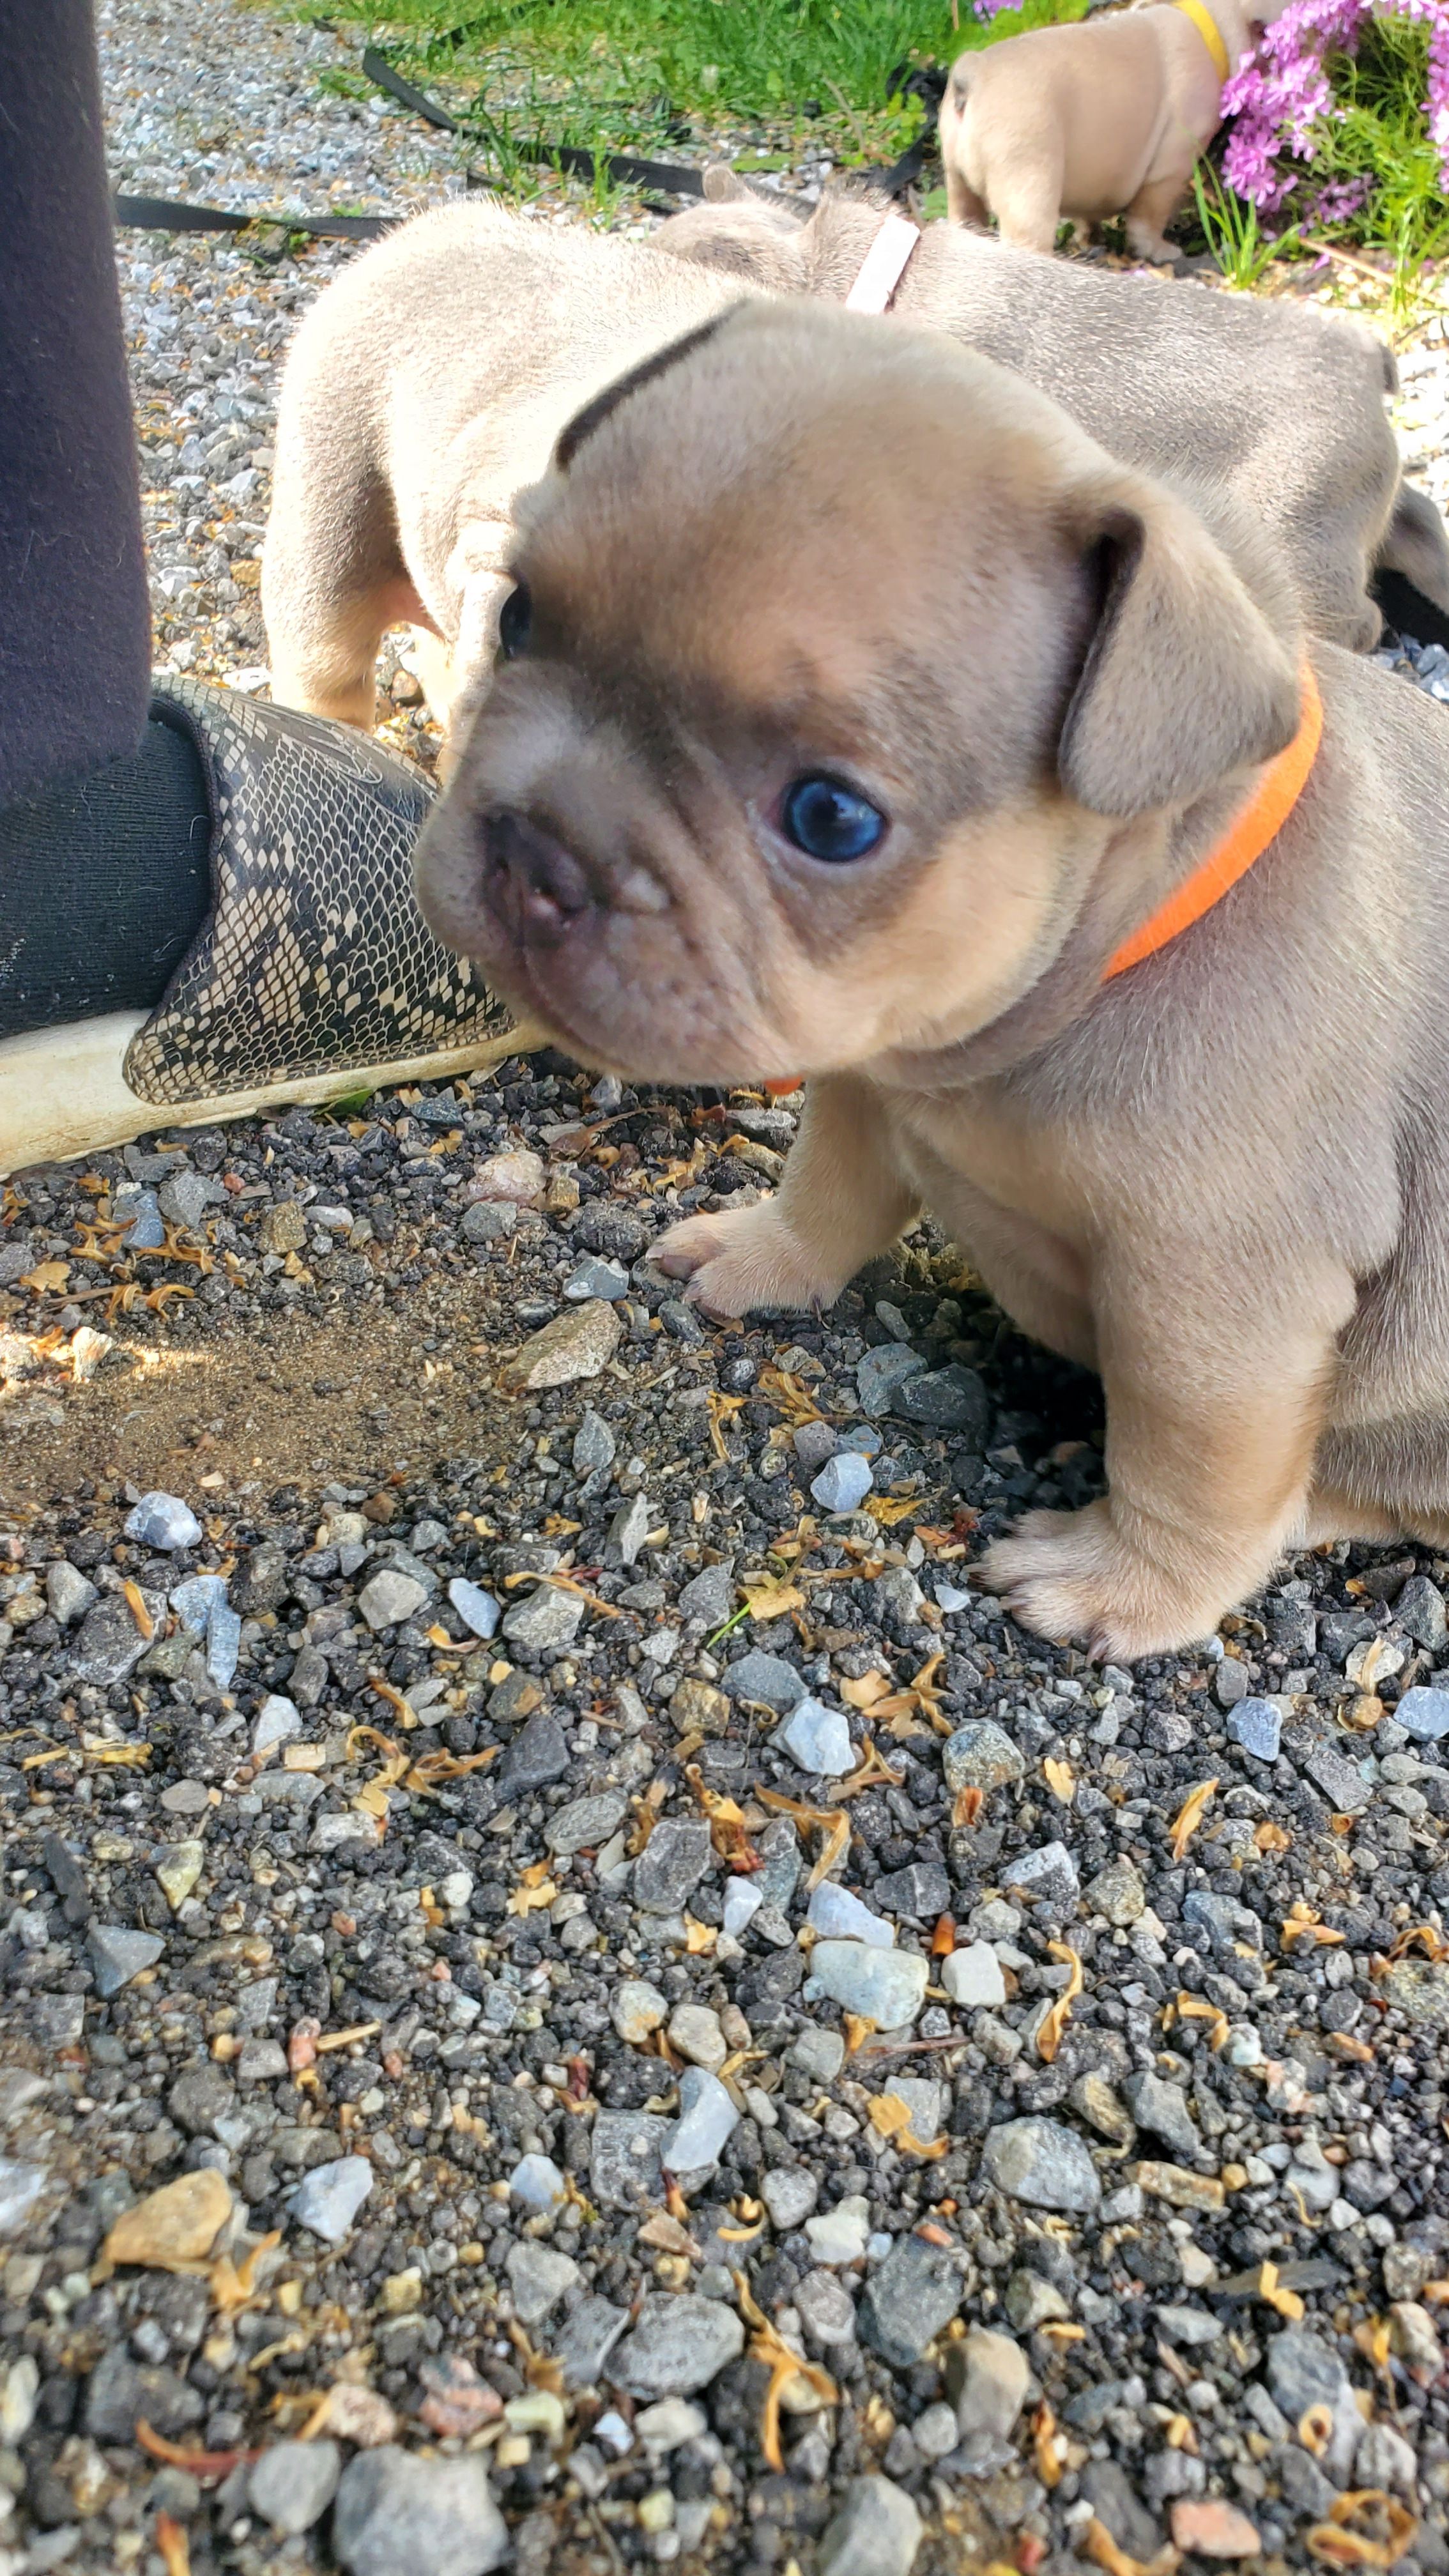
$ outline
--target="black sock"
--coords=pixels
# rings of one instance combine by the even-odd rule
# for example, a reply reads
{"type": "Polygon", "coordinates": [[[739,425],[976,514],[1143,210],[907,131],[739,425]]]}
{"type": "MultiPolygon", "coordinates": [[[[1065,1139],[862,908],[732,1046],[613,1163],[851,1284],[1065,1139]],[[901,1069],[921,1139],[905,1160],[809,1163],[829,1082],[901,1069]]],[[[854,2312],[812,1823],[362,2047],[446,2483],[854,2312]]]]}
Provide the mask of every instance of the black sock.
{"type": "Polygon", "coordinates": [[[149,1010],[159,1001],[173,972],[206,917],[212,896],[208,852],[213,825],[203,764],[189,734],[153,716],[137,753],[50,785],[33,798],[0,809],[0,1038],[119,1010],[149,1010]]]}

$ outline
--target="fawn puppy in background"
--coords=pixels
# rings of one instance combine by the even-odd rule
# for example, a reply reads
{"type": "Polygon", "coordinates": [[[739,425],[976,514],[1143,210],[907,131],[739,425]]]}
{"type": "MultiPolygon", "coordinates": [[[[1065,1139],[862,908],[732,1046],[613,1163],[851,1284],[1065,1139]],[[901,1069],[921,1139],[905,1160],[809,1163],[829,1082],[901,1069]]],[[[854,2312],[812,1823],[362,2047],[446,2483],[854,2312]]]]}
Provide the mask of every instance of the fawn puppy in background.
{"type": "MultiPolygon", "coordinates": [[[[276,698],[364,728],[375,718],[375,654],[387,626],[412,622],[428,699],[455,747],[492,684],[500,606],[508,592],[514,496],[544,474],[555,439],[578,407],[622,371],[744,295],[788,297],[790,312],[845,300],[890,216],[878,202],[835,191],[797,216],[779,195],[768,205],[718,167],[706,175],[711,202],[665,225],[649,243],[529,222],[493,204],[456,204],[417,217],[351,263],[304,317],[284,369],[262,590],[276,698]]],[[[1382,622],[1366,587],[1377,565],[1396,569],[1449,611],[1449,544],[1433,503],[1406,483],[1384,398],[1396,381],[1392,357],[1362,324],[1306,307],[1112,275],[1081,263],[1038,259],[944,222],[920,234],[882,331],[917,320],[1020,370],[1125,460],[1154,472],[1182,455],[1255,507],[1282,544],[1311,630],[1362,650],[1374,645],[1382,622]]]]}
{"type": "Polygon", "coordinates": [[[1003,239],[1024,249],[1051,252],[1061,220],[1070,219],[1083,239],[1091,226],[1125,212],[1128,244],[1137,258],[1160,264],[1177,256],[1165,230],[1189,191],[1195,162],[1219,124],[1222,86],[1275,8],[1252,0],[1157,0],[1078,23],[1034,29],[960,56],[953,67],[938,118],[950,216],[983,225],[994,214],[1003,239]]]}
{"type": "Polygon", "coordinates": [[[1081,1512],[1034,1512],[980,1566],[1026,1626],[1121,1660],[1184,1648],[1264,1582],[1281,1552],[1335,1536],[1449,1538],[1449,731],[1437,705],[1381,669],[1304,638],[1296,596],[1260,523],[1217,486],[1153,479],[1114,460],[1043,394],[944,337],[819,308],[748,303],[692,332],[591,402],[561,437],[551,475],[521,506],[499,674],[418,848],[419,895],[435,930],[585,1063],[687,1084],[808,1074],[804,1121],[775,1198],[672,1227],[655,1253],[710,1311],[823,1306],[925,1206],[960,1243],[1017,1324],[1105,1381],[1109,1494],[1081,1512]]]}

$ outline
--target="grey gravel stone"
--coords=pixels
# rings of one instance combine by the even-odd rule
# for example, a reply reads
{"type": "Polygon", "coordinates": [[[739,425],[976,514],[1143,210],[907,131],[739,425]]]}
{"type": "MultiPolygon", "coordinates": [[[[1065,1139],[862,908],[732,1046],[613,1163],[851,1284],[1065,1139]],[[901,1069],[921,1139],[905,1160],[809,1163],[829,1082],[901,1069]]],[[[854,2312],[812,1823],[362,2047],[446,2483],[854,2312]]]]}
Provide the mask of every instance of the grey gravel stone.
{"type": "Polygon", "coordinates": [[[780,2166],[768,2169],[762,2179],[760,2190],[773,2226],[782,2234],[798,2228],[815,2207],[818,2196],[818,2179],[806,2166],[791,2167],[780,2166]]]}
{"type": "Polygon", "coordinates": [[[711,1865],[712,1850],[709,1824],[701,1818],[667,1817],[656,1826],[634,1868],[632,1890],[635,1903],[649,1913],[674,1914],[682,1908],[711,1865]]]}
{"type": "Polygon", "coordinates": [[[73,1668],[77,1680],[106,1688],[125,1678],[144,1654],[147,1645],[125,1600],[106,1594],[86,1613],[77,1632],[73,1668]]]}
{"type": "Polygon", "coordinates": [[[537,1652],[561,1649],[572,1643],[588,1607],[581,1595],[543,1581],[502,1616],[501,1633],[511,1644],[537,1652]]]}
{"type": "Polygon", "coordinates": [[[858,1364],[856,1371],[857,1388],[863,1412],[871,1419],[880,1419],[890,1412],[895,1394],[909,1378],[924,1373],[927,1363],[908,1348],[892,1342],[869,1349],[858,1364]]]}
{"type": "Polygon", "coordinates": [[[200,1523],[191,1509],[182,1499],[158,1490],[147,1493],[131,1510],[124,1524],[126,1536],[140,1544],[167,1552],[197,1546],[203,1535],[200,1523]]]}
{"type": "Polygon", "coordinates": [[[164,1939],[158,1935],[100,1923],[91,1923],[87,1943],[95,1974],[97,1990],[104,2000],[113,1997],[162,1957],[165,1949],[164,1939]]]}
{"type": "Polygon", "coordinates": [[[619,2036],[631,2045],[641,2045],[665,2020],[669,2010],[667,1999],[657,1987],[645,1980],[627,1978],[613,1988],[610,1998],[610,2017],[619,2036]]]}
{"type": "Polygon", "coordinates": [[[1140,1919],[1147,1902],[1145,1886],[1140,1873],[1132,1862],[1124,1856],[1120,1856],[1090,1882],[1085,1892],[1087,1900],[1093,1910],[1105,1916],[1108,1922],[1118,1928],[1128,1928],[1140,1919]]]}
{"type": "Polygon", "coordinates": [[[898,2239],[886,2259],[869,2278],[859,2306],[859,2332],[862,2339],[895,2368],[911,2368],[960,2307],[964,2285],[961,2267],[951,2254],[911,2233],[898,2239]]]}
{"type": "Polygon", "coordinates": [[[1332,2419],[1333,2429],[1321,2462],[1331,2475],[1347,2477],[1363,2427],[1347,2372],[1334,2349],[1307,2328],[1291,2327],[1267,2340],[1266,2379],[1272,2397],[1290,2426],[1296,2428],[1309,2408],[1324,2405],[1332,2419]]]}
{"type": "Polygon", "coordinates": [[[1392,1964],[1383,1979],[1381,1990],[1385,2002],[1415,2027],[1449,2031],[1449,1965],[1409,1957],[1392,1964]]]}
{"type": "Polygon", "coordinates": [[[611,1790],[573,1800],[550,1816],[546,1832],[547,1849],[558,1856],[567,1857],[581,1850],[597,1848],[606,1843],[628,1812],[628,1799],[624,1792],[611,1790]]]}
{"type": "Polygon", "coordinates": [[[1137,2125],[1168,2144],[1177,2154],[1191,2161],[1203,2146],[1202,2135],[1192,2117],[1182,2088],[1164,2080],[1149,2070],[1130,2075],[1120,2086],[1121,2093],[1137,2125]]]}
{"type": "Polygon", "coordinates": [[[858,1509],[871,1489],[873,1481],[872,1469],[867,1459],[853,1452],[843,1450],[829,1455],[812,1481],[810,1489],[813,1498],[823,1511],[832,1514],[850,1513],[858,1509]]]}
{"type": "Polygon", "coordinates": [[[447,1588],[447,1598],[473,1635],[485,1641],[491,1639],[497,1631],[501,1614],[500,1605],[493,1595],[475,1583],[461,1577],[450,1579],[447,1588]]]}
{"type": "Polygon", "coordinates": [[[741,2117],[725,2085],[710,2070],[698,2065],[687,2066],[679,2080],[679,2116],[663,2146],[663,2163],[674,2173],[700,2172],[719,2161],[741,2117]]]}
{"type": "Polygon", "coordinates": [[[985,1388],[976,1371],[954,1364],[944,1370],[912,1375],[892,1390],[891,1410],[896,1416],[931,1430],[956,1434],[969,1445],[979,1445],[986,1437],[991,1411],[985,1388]]]}
{"type": "Polygon", "coordinates": [[[145,2420],[154,2432],[173,2440],[197,2423],[204,2411],[202,2398],[173,2370],[160,2366],[141,2366],[131,2360],[123,2347],[112,2346],[102,2355],[85,2386],[84,2427],[94,2442],[133,2445],[138,2422],[145,2420]]]}
{"type": "Polygon", "coordinates": [[[426,2459],[386,2445],[357,2452],[342,2475],[333,2516],[333,2544],[340,2563],[353,2576],[401,2576],[405,2570],[426,2571],[426,2576],[487,2576],[509,2552],[509,2532],[492,2496],[482,2458],[426,2459]]]}
{"type": "Polygon", "coordinates": [[[252,2467],[248,2485],[249,2502],[280,2537],[296,2536],[312,2528],[332,2501],[341,2475],[341,2451],[335,2442],[321,2438],[315,2441],[281,2441],[266,2449],[252,2467]]]}
{"type": "Polygon", "coordinates": [[[687,2395],[709,2384],[723,2368],[740,2357],[745,2339],[743,2320],[726,2302],[687,2293],[646,2295],[635,2328],[617,2349],[610,2365],[610,2377],[631,2396],[642,2399],[687,2395]]]}
{"type": "Polygon", "coordinates": [[[817,2268],[806,2275],[796,2288],[796,2303],[808,2337],[817,2348],[824,2350],[853,2343],[856,2339],[856,2316],[854,2303],[844,2282],[832,2270],[817,2268]]]}
{"type": "Polygon", "coordinates": [[[969,1722],[956,1730],[942,1745],[942,1758],[947,1787],[954,1795],[973,1786],[987,1791],[1022,1778],[1027,1768],[1024,1756],[1000,1727],[990,1720],[969,1722]]]}
{"type": "Polygon", "coordinates": [[[269,1694],[264,1700],[253,1722],[251,1737],[251,1751],[254,1758],[268,1753],[303,1733],[300,1711],[291,1699],[281,1694],[269,1694]]]}
{"type": "Polygon", "coordinates": [[[572,2257],[525,2237],[511,2246],[504,2261],[516,2315],[527,2329],[541,2322],[580,2280],[580,2267],[572,2257]]]}
{"type": "Polygon", "coordinates": [[[963,2437],[985,2436],[1000,2442],[1010,2438],[1030,2387],[1030,2366],[1025,2352],[1011,2337],[973,2325],[967,2336],[962,2351],[963,2377],[957,2404],[957,2421],[963,2437]]]}
{"type": "Polygon", "coordinates": [[[878,1948],[859,1941],[826,1939],[817,1941],[810,1958],[810,1983],[846,2010],[872,2020],[879,2029],[897,2029],[913,2021],[924,2000],[929,1974],[928,1960],[918,1954],[878,1948]]]}
{"type": "Polygon", "coordinates": [[[47,1602],[52,1616],[63,1626],[71,1625],[84,1616],[97,1599],[96,1587],[77,1569],[62,1559],[47,1567],[45,1582],[47,1602]]]}
{"type": "Polygon", "coordinates": [[[621,1264],[606,1257],[586,1257],[563,1283],[563,1295],[573,1303],[597,1298],[613,1303],[627,1296],[630,1284],[628,1272],[621,1264]]]}
{"type": "Polygon", "coordinates": [[[605,1546],[604,1563],[611,1567],[629,1567],[634,1564],[653,1524],[653,1516],[646,1498],[642,1493],[636,1493],[621,1506],[611,1522],[605,1546]]]}
{"type": "Polygon", "coordinates": [[[679,1595],[678,1608],[686,1619],[702,1621],[711,1630],[730,1616],[734,1603],[733,1565],[730,1560],[706,1568],[684,1585],[679,1595]]]}
{"type": "Polygon", "coordinates": [[[593,2122],[590,2169],[590,2196],[603,2207],[640,2211],[662,2199],[662,2152],[671,2123],[658,2114],[631,2110],[599,2110],[593,2122]]]}
{"type": "Polygon", "coordinates": [[[526,1796],[567,1776],[571,1763],[563,1727],[548,1710],[537,1710],[526,1722],[506,1749],[493,1775],[500,1798],[526,1796]]]}
{"type": "Polygon", "coordinates": [[[754,1648],[728,1667],[726,1681],[730,1696],[737,1702],[763,1704],[783,1715],[794,1709],[806,1695],[806,1684],[796,1667],[784,1659],[754,1648]]]}
{"type": "Polygon", "coordinates": [[[353,2155],[315,2166],[290,2198],[291,2217],[333,2246],[342,2244],[348,2236],[358,2211],[374,2186],[374,2169],[366,2158],[353,2155]]]}
{"type": "Polygon", "coordinates": [[[0,2238],[8,2238],[17,2232],[42,2194],[49,2178],[46,2169],[29,2161],[0,2157],[0,2238]]]}
{"type": "Polygon", "coordinates": [[[986,1942],[975,1942],[956,1950],[941,1962],[941,1982],[955,2004],[965,2010],[1000,2007],[1007,2001],[1003,1973],[994,1950],[986,1942]]]}
{"type": "Polygon", "coordinates": [[[623,1327],[615,1305],[601,1300],[592,1300],[569,1308],[527,1340],[502,1371],[503,1382],[510,1392],[551,1388],[597,1377],[612,1358],[622,1338],[623,1327]]]}
{"type": "Polygon", "coordinates": [[[1337,1811],[1351,1814],[1360,1813],[1371,1804],[1372,1790],[1358,1768],[1327,1744],[1320,1744],[1304,1756],[1303,1768],[1337,1811]]]}
{"type": "Polygon", "coordinates": [[[1405,1583],[1394,1604],[1394,1623],[1409,1637],[1428,1652],[1437,1652],[1449,1637],[1449,1621],[1442,1592],[1427,1576],[1415,1574],[1405,1583]]]}
{"type": "Polygon", "coordinates": [[[1449,1734],[1449,1690],[1417,1686],[1404,1693],[1394,1708],[1393,1717],[1418,1742],[1435,1742],[1449,1734]]]}
{"type": "Polygon", "coordinates": [[[873,1893],[876,1903],[891,1914],[920,1918],[935,1918],[948,1910],[951,1896],[950,1883],[944,1868],[936,1862],[912,1862],[903,1869],[883,1876],[875,1882],[873,1893]]]}
{"type": "Polygon", "coordinates": [[[1101,2203],[1101,2183],[1086,2149],[1075,2133],[1045,2118],[1027,2117],[990,2129],[983,2145],[983,2166],[990,2182],[1027,2205],[1063,2212],[1092,2213],[1101,2203]]]}
{"type": "Polygon", "coordinates": [[[910,2576],[924,2531],[918,2509],[907,2491],[882,2474],[853,2479],[844,2491],[840,2507],[821,2537],[818,2558],[820,2576],[910,2576]]]}
{"type": "Polygon", "coordinates": [[[1165,2340],[1175,2347],[1192,2349],[1209,2345],[1221,2340],[1225,2331],[1222,2322],[1209,2312],[1179,2304],[1158,2306],[1156,2313],[1158,2325],[1165,2340]]]}
{"type": "Polygon", "coordinates": [[[390,1567],[382,1567],[358,1595],[358,1608],[374,1634],[405,1622],[423,1607],[428,1597],[427,1586],[390,1567]]]}
{"type": "Polygon", "coordinates": [[[1003,1882],[1009,1890],[1018,1890],[1030,1896],[1039,1905],[1055,1911],[1075,1901],[1078,1890],[1078,1877],[1075,1860],[1060,1839],[1047,1844],[1015,1857],[1003,1872],[1003,1882]]]}
{"type": "Polygon", "coordinates": [[[553,2338],[553,2355],[560,2365],[565,2385],[570,2388],[593,2387],[601,2381],[608,2361],[629,2323],[628,2311],[616,2307],[599,2295],[590,2295],[571,2306],[553,2338]]]}
{"type": "Polygon", "coordinates": [[[852,1769],[855,1759],[847,1716],[809,1696],[801,1700],[774,1739],[804,1771],[823,1777],[840,1777],[852,1769]]]}
{"type": "Polygon", "coordinates": [[[812,1892],[807,1909],[807,1922],[822,1937],[864,1942],[877,1948],[888,1949],[895,1946],[894,1928],[854,1893],[827,1878],[812,1892]]]}
{"type": "Polygon", "coordinates": [[[612,1464],[616,1454],[615,1435],[607,1423],[593,1408],[586,1408],[572,1444],[571,1461],[576,1473],[587,1476],[612,1464]]]}
{"type": "Polygon", "coordinates": [[[1273,1701],[1265,1698],[1249,1696],[1239,1699],[1228,1718],[1228,1735],[1257,1760],[1270,1764],[1278,1758],[1282,1724],[1281,1713],[1273,1701]]]}
{"type": "Polygon", "coordinates": [[[171,1224],[194,1231],[203,1224],[207,1209],[226,1196],[221,1185],[210,1177],[183,1166],[163,1184],[158,1194],[159,1211],[171,1224]]]}

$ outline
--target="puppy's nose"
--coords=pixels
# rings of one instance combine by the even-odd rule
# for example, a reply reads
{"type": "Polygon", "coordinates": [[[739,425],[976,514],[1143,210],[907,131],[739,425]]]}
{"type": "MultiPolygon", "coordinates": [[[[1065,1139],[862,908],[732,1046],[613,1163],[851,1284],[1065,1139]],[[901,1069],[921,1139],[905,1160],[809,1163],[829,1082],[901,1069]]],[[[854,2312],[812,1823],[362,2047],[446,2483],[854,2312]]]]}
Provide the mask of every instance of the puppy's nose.
{"type": "Polygon", "coordinates": [[[571,920],[591,907],[595,899],[585,868],[563,844],[521,812],[506,808],[493,810],[484,817],[483,836],[489,898],[518,940],[558,938],[571,920]]]}

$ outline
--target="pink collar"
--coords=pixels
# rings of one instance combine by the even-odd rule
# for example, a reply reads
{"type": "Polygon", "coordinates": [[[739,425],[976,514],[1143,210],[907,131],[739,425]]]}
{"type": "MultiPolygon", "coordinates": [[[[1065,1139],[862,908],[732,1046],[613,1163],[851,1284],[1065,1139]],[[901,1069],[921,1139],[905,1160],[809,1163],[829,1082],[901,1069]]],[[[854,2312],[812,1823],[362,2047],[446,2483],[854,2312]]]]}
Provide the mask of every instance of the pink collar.
{"type": "Polygon", "coordinates": [[[871,314],[885,314],[889,309],[920,238],[919,228],[906,217],[893,213],[887,215],[876,235],[846,299],[846,309],[871,314]]]}

